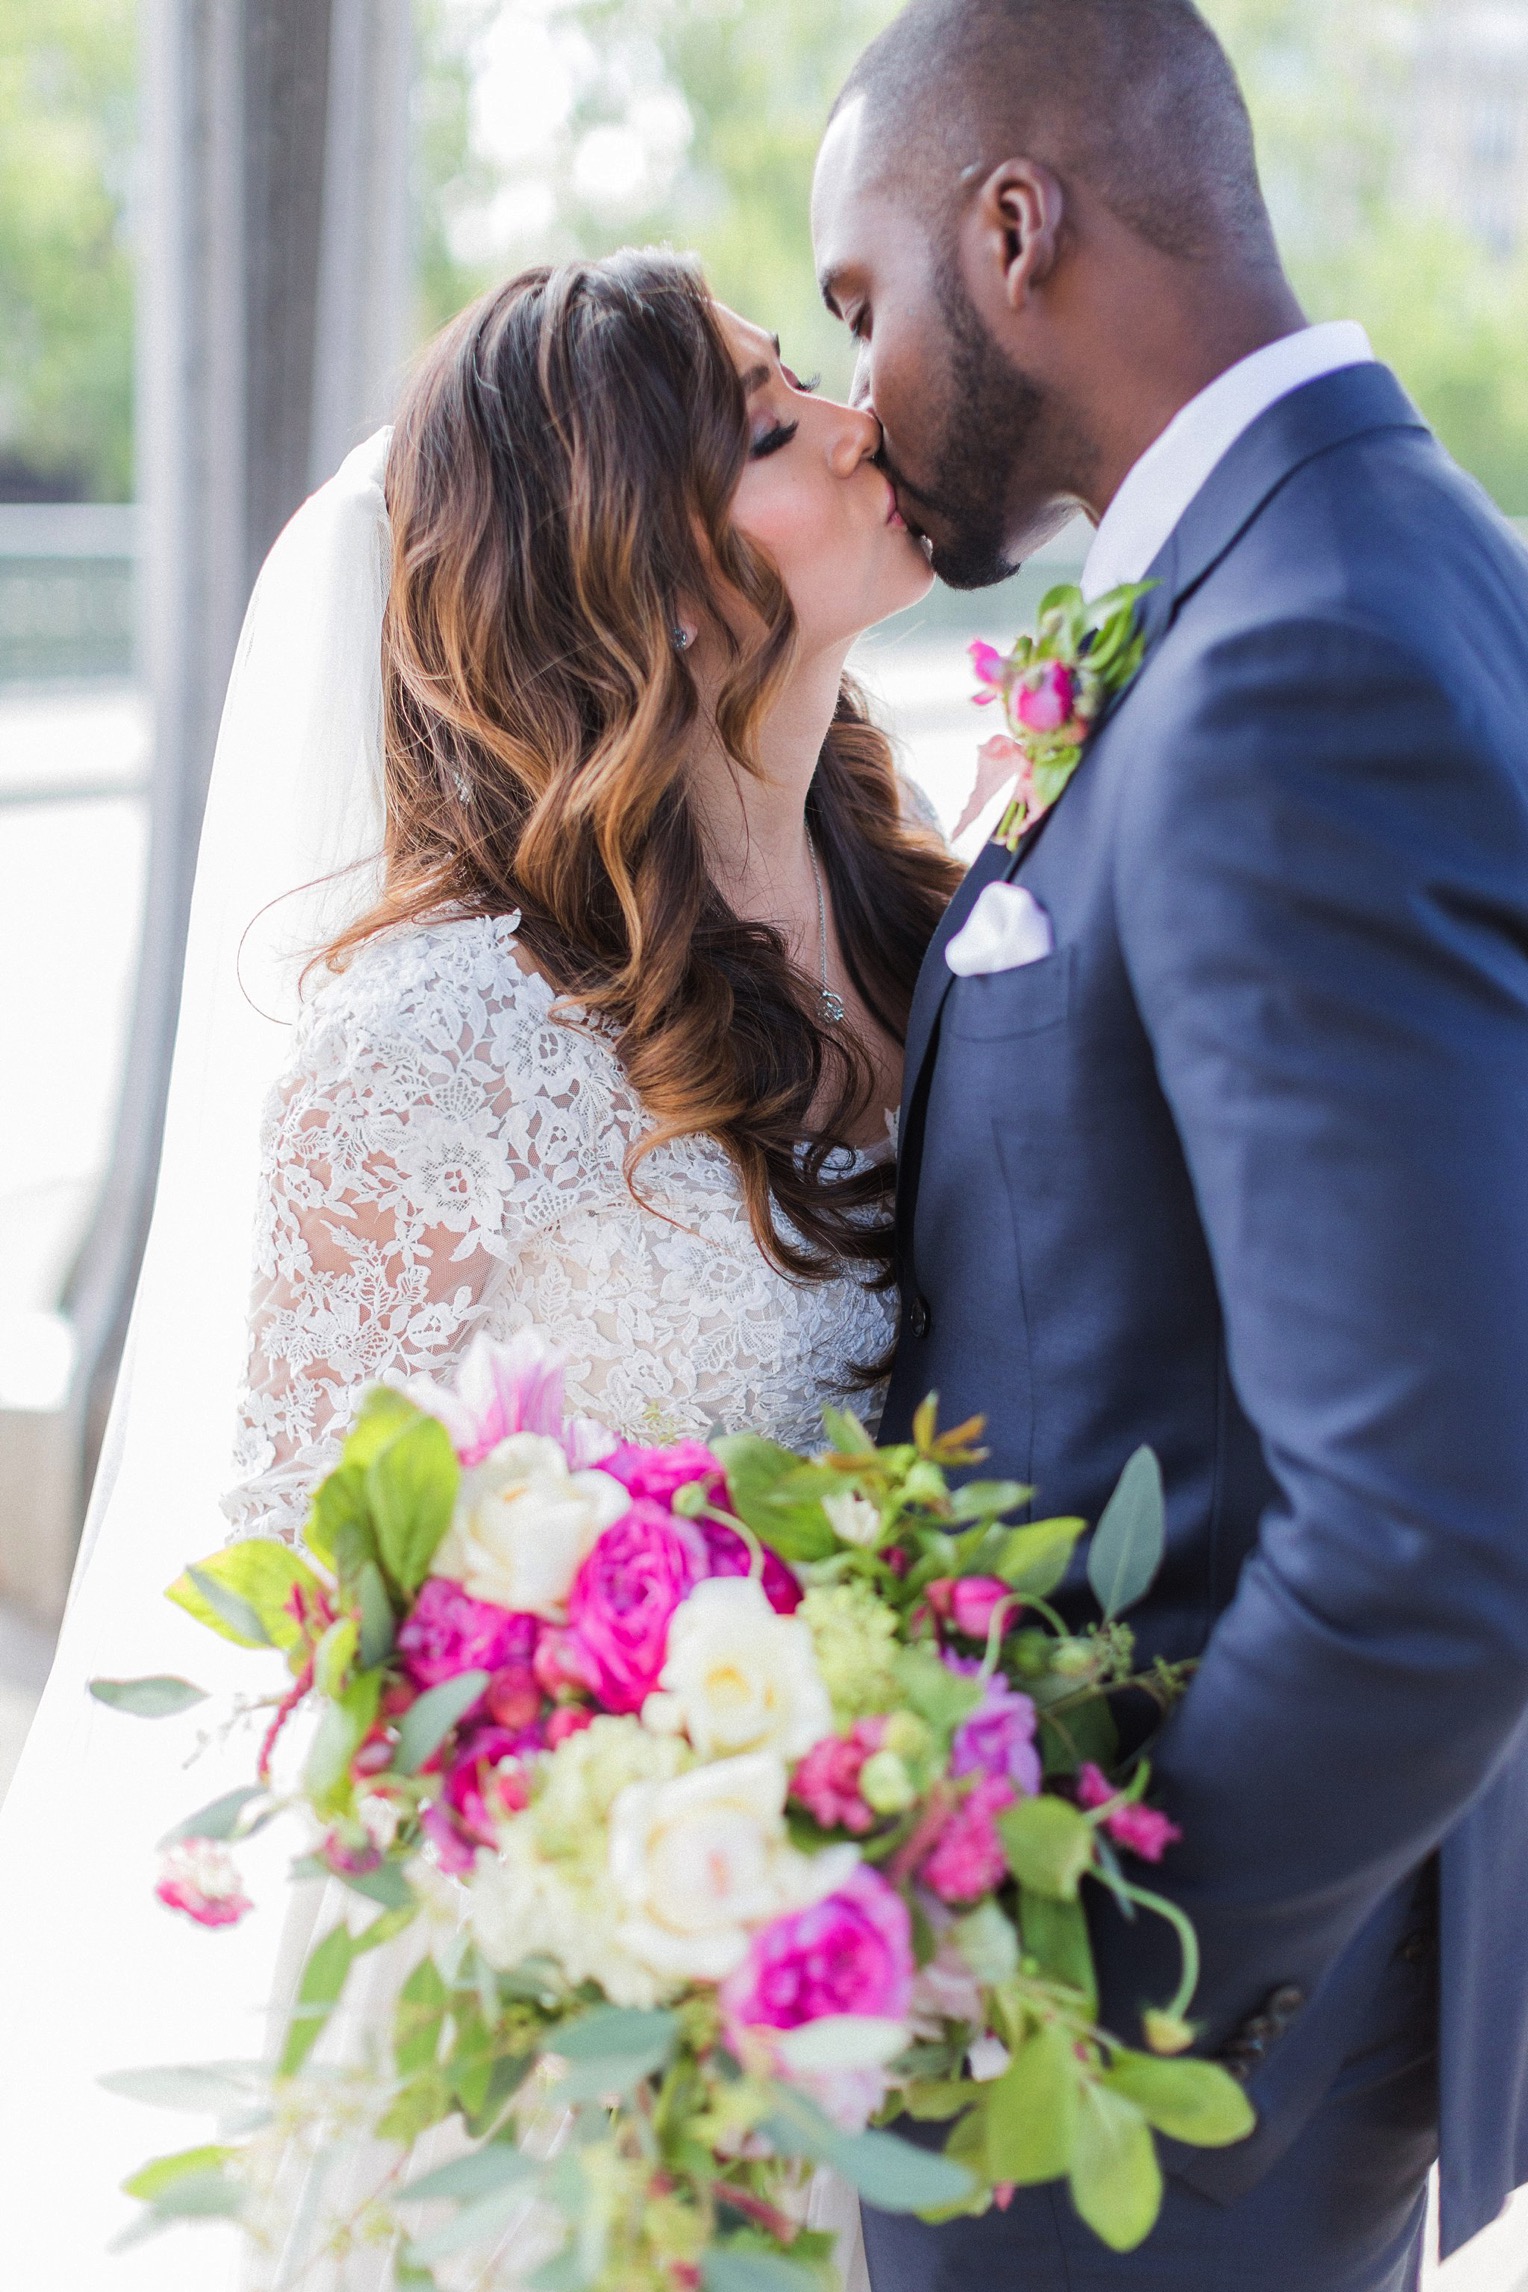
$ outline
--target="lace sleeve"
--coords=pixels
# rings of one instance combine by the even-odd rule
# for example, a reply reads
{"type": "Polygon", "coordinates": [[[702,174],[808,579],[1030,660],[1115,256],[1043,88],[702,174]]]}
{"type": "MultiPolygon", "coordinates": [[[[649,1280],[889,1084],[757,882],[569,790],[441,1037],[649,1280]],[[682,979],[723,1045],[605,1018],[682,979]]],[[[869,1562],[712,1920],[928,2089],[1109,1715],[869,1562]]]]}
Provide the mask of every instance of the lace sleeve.
{"type": "Polygon", "coordinates": [[[247,1381],[241,1401],[235,1464],[240,1480],[222,1504],[237,1533],[298,1533],[314,1486],[336,1461],[360,1390],[379,1380],[439,1371],[464,1345],[504,1284],[512,1252],[515,1179],[505,1148],[503,1110],[469,1015],[450,996],[403,997],[389,1006],[373,968],[358,988],[348,976],[321,994],[304,1019],[293,1067],[270,1101],[263,1144],[247,1381]]]}

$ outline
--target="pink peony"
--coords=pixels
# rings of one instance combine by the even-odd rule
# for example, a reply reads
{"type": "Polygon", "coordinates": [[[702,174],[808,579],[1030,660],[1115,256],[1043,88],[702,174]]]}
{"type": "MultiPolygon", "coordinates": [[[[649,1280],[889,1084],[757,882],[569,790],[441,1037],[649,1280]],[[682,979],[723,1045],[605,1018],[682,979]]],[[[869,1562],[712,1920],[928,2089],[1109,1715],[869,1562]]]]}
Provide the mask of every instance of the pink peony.
{"type": "Polygon", "coordinates": [[[473,1598],[453,1579],[429,1576],[420,1588],[413,1610],[398,1631],[397,1649],[410,1679],[419,1690],[432,1687],[467,1670],[480,1669],[495,1672],[508,1665],[529,1665],[539,1628],[538,1618],[473,1598]]]}
{"type": "Polygon", "coordinates": [[[974,696],[976,705],[982,706],[989,705],[1000,696],[1005,680],[1005,666],[1003,657],[993,645],[977,639],[968,646],[968,653],[977,682],[987,688],[974,696]]]}
{"type": "Polygon", "coordinates": [[[1034,1739],[1037,1721],[1036,1709],[1030,1697],[1013,1689],[1001,1673],[987,1681],[983,1704],[960,1724],[953,1737],[950,1772],[957,1776],[973,1773],[1004,1777],[1021,1795],[1038,1795],[1043,1777],[1040,1758],[1034,1739]]]}
{"type": "Polygon", "coordinates": [[[193,1838],[182,1841],[166,1850],[155,1894],[168,1907],[181,1911],[204,1926],[219,1927],[237,1923],[254,1905],[243,1892],[241,1879],[227,1848],[210,1840],[193,1838]]]}
{"type": "Polygon", "coordinates": [[[1011,1603],[1010,1614],[1016,1612],[1019,1604],[1009,1586],[994,1577],[967,1577],[955,1579],[936,1579],[926,1587],[926,1597],[936,1616],[965,1636],[980,1640],[987,1638],[994,1610],[1005,1600],[1011,1603]]]}
{"type": "Polygon", "coordinates": [[[753,1936],[747,1957],[722,1985],[718,1996],[728,2031],[761,2026],[785,2031],[825,2016],[856,2015],[899,2020],[908,2012],[914,1967],[909,1913],[898,1892],[875,1871],[861,1865],[837,1891],[813,1905],[778,1919],[753,1936]]]}
{"type": "Polygon", "coordinates": [[[978,1783],[948,1816],[918,1872],[923,1883],[942,1900],[955,1905],[975,1902],[999,1884],[1006,1872],[1006,1858],[994,1819],[1017,1796],[1006,1776],[988,1776],[978,1783]]]}
{"type": "Polygon", "coordinates": [[[866,1760],[882,1746],[886,1723],[880,1716],[857,1721],[848,1736],[828,1736],[808,1751],[797,1766],[790,1793],[824,1829],[842,1828],[861,1836],[873,1826],[877,1817],[859,1793],[859,1775],[866,1760]]]}
{"type": "Polygon", "coordinates": [[[548,1748],[554,1748],[569,1737],[588,1728],[596,1714],[585,1705],[563,1704],[553,1711],[546,1722],[545,1732],[548,1748]]]}
{"type": "Polygon", "coordinates": [[[503,1439],[520,1432],[541,1434],[561,1441],[575,1470],[599,1463],[614,1445],[613,1435],[584,1417],[564,1421],[564,1356],[535,1330],[526,1329],[503,1344],[478,1335],[463,1358],[453,1388],[422,1375],[408,1381],[403,1389],[410,1400],[445,1424],[462,1467],[479,1465],[503,1439]]]}
{"type": "Polygon", "coordinates": [[[1073,673],[1061,662],[1049,662],[1037,671],[1030,672],[1036,681],[1021,680],[1014,695],[1014,712],[1025,728],[1037,734],[1053,734],[1071,722],[1075,712],[1077,689],[1073,673]]]}
{"type": "MultiPolygon", "coordinates": [[[[1139,1803],[1126,1804],[1105,1818],[1103,1826],[1115,1842],[1145,1860],[1159,1863],[1167,1846],[1182,1840],[1182,1830],[1160,1811],[1139,1803]]],[[[1090,1762],[1082,1766],[1077,1779],[1077,1798],[1082,1807],[1094,1810],[1119,1794],[1097,1766],[1090,1762]]]]}
{"type": "Polygon", "coordinates": [[[667,1506],[681,1487],[698,1482],[704,1487],[708,1498],[725,1497],[724,1472],[719,1460],[703,1443],[688,1438],[665,1447],[641,1447],[624,1441],[602,1462],[601,1468],[628,1488],[634,1497],[645,1497],[667,1506]]]}
{"type": "Polygon", "coordinates": [[[664,1662],[669,1622],[674,1612],[704,1571],[703,1544],[655,1502],[640,1497],[620,1521],[602,1533],[576,1575],[569,1596],[565,1652],[586,1667],[584,1677],[599,1703],[612,1713],[634,1713],[656,1686],[664,1662]]]}
{"type": "MultiPolygon", "coordinates": [[[[696,1524],[704,1540],[710,1576],[741,1576],[750,1573],[752,1556],[744,1539],[734,1530],[719,1522],[701,1521],[696,1524]]],[[[765,1546],[760,1581],[762,1589],[772,1608],[782,1614],[792,1614],[804,1598],[802,1586],[792,1571],[774,1551],[765,1546]]]]}
{"type": "Polygon", "coordinates": [[[497,1822],[529,1805],[529,1792],[519,1754],[532,1746],[523,1735],[490,1723],[476,1727],[459,1740],[444,1782],[443,1794],[424,1809],[421,1822],[443,1869],[457,1875],[472,1867],[478,1848],[495,1844],[497,1822]]]}

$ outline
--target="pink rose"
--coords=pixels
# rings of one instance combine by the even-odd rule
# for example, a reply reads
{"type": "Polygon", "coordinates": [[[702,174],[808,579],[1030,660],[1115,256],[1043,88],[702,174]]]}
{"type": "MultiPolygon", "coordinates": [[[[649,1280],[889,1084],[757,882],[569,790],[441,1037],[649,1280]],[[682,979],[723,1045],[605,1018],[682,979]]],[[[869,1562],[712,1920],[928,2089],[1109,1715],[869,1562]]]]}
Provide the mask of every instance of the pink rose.
{"type": "MultiPolygon", "coordinates": [[[[710,1576],[743,1576],[750,1572],[752,1556],[744,1539],[734,1530],[719,1522],[701,1521],[695,1523],[705,1541],[710,1576]]],[[[790,1614],[799,1606],[804,1595],[801,1584],[786,1563],[770,1548],[764,1547],[760,1585],[769,1603],[777,1613],[790,1614]]]]}
{"type": "Polygon", "coordinates": [[[1018,684],[1014,697],[1014,710],[1020,722],[1029,730],[1038,734],[1052,734],[1063,728],[1074,717],[1076,701],[1076,683],[1071,671],[1060,662],[1048,662],[1038,671],[1018,684]]]}
{"type": "Polygon", "coordinates": [[[978,683],[988,688],[974,695],[976,705],[989,706],[1001,693],[1005,679],[1003,657],[994,646],[977,639],[968,646],[968,654],[978,683]]]}
{"type": "MultiPolygon", "coordinates": [[[[1105,1818],[1103,1826],[1115,1842],[1153,1864],[1160,1861],[1166,1847],[1181,1840],[1182,1829],[1158,1810],[1139,1803],[1129,1803],[1105,1818]]],[[[1084,1809],[1098,1808],[1119,1794],[1095,1764],[1085,1763],[1078,1774],[1077,1797],[1084,1809]]]]}
{"type": "Polygon", "coordinates": [[[621,1520],[603,1532],[576,1574],[569,1596],[565,1652],[587,1667],[584,1676],[600,1705],[612,1713],[635,1713],[656,1686],[663,1667],[669,1623],[673,1613],[704,1572],[703,1545],[657,1503],[641,1497],[621,1520]]]}
{"type": "Polygon", "coordinates": [[[420,1588],[413,1610],[398,1631],[397,1648],[407,1674],[418,1689],[427,1689],[470,1669],[496,1672],[509,1664],[529,1664],[539,1627],[537,1618],[473,1598],[453,1579],[429,1576],[420,1588]]]}
{"type": "Polygon", "coordinates": [[[811,1748],[799,1762],[791,1786],[791,1794],[824,1829],[843,1828],[855,1835],[862,1835],[875,1825],[876,1816],[859,1793],[859,1776],[865,1762],[883,1744],[886,1722],[882,1717],[858,1720],[848,1736],[828,1736],[811,1748]]]}
{"type": "Polygon", "coordinates": [[[1041,1760],[1035,1742],[1037,1718],[1035,1706],[1030,1697],[1014,1690],[1002,1674],[996,1674],[987,1682],[983,1704],[959,1725],[953,1738],[950,1771],[957,1776],[974,1773],[1005,1777],[1022,1795],[1038,1795],[1042,1780],[1041,1760]]]}
{"type": "Polygon", "coordinates": [[[155,1891],[158,1900],[209,1928],[236,1924],[254,1905],[243,1892],[239,1873],[225,1846],[206,1839],[193,1838],[181,1841],[166,1851],[155,1891]]]}
{"type": "Polygon", "coordinates": [[[826,2016],[855,2015],[900,2020],[908,2012],[914,1967],[909,1913],[898,1892],[875,1871],[861,1865],[837,1891],[809,1907],[776,1920],[754,1936],[746,1958],[721,1986],[719,1998],[728,2031],[759,2027],[787,2030],[826,2016]]]}
{"type": "Polygon", "coordinates": [[[1016,1612],[1019,1604],[1010,1587],[995,1577],[967,1577],[955,1579],[936,1579],[926,1587],[926,1597],[936,1616],[965,1636],[980,1640],[987,1639],[994,1610],[1004,1601],[1010,1602],[1010,1612],[1016,1612]]]}
{"type": "Polygon", "coordinates": [[[1006,1777],[996,1776],[982,1779],[948,1816],[918,1873],[922,1881],[939,1899],[952,1904],[971,1904],[993,1890],[1006,1874],[1006,1859],[994,1818],[1015,1799],[1016,1793],[1006,1777]]]}
{"type": "Polygon", "coordinates": [[[491,1723],[474,1728],[458,1740],[440,1797],[426,1806],[421,1820],[442,1868],[456,1875],[472,1867],[478,1847],[495,1844],[497,1822],[529,1805],[529,1792],[520,1755],[529,1746],[523,1736],[491,1723]]]}

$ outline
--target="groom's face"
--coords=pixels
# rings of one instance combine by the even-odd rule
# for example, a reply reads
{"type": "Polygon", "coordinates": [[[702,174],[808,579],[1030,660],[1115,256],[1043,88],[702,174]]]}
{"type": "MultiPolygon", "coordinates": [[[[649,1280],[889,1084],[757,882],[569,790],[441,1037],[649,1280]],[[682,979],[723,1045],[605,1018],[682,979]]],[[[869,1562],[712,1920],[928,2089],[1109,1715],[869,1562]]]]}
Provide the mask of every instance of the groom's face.
{"type": "Polygon", "coordinates": [[[977,588],[1003,579],[1073,512],[1046,478],[1052,410],[1046,391],[990,337],[965,285],[956,247],[937,245],[912,197],[886,184],[862,147],[864,107],[853,102],[832,122],[818,160],[812,215],[819,278],[828,307],[850,327],[859,345],[853,396],[880,420],[884,438],[883,462],[905,520],[932,543],[932,564],[941,578],[956,588],[977,588]]]}

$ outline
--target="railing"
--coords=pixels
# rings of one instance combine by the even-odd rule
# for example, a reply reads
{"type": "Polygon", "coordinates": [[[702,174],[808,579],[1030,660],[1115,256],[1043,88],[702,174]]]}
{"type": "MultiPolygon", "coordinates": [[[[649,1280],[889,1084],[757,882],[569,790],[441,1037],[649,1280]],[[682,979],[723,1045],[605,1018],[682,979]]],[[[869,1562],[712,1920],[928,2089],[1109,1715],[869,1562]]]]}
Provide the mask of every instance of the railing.
{"type": "Polygon", "coordinates": [[[63,678],[121,678],[133,673],[136,627],[134,567],[139,515],[133,504],[0,504],[0,683],[51,681],[63,678]]]}

